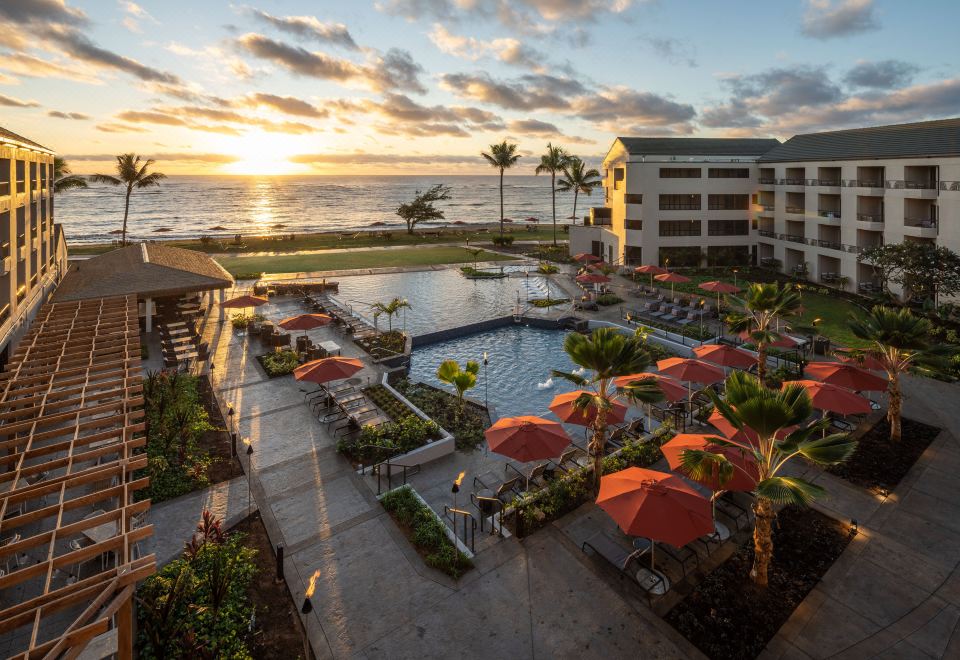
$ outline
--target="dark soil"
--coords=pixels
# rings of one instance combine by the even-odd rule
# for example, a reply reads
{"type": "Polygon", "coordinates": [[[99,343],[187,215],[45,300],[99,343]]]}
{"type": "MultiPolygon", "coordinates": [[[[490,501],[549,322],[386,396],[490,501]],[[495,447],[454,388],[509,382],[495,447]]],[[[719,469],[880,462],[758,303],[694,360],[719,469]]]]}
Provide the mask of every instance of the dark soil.
{"type": "Polygon", "coordinates": [[[381,358],[396,354],[401,354],[404,352],[406,339],[402,332],[398,331],[387,331],[372,337],[363,339],[358,339],[353,342],[374,358],[381,358]]]}
{"type": "Polygon", "coordinates": [[[200,446],[214,459],[208,471],[208,478],[211,485],[224,481],[243,474],[242,468],[237,458],[231,455],[231,441],[230,434],[227,429],[227,424],[213,396],[208,379],[205,375],[200,382],[200,392],[202,401],[210,422],[217,430],[210,431],[204,434],[200,441],[200,446]]]}
{"type": "Polygon", "coordinates": [[[485,440],[483,431],[491,425],[489,414],[485,407],[471,401],[466,401],[461,415],[458,410],[457,396],[426,383],[412,383],[404,379],[395,384],[395,388],[423,412],[454,436],[457,449],[461,451],[471,451],[482,445],[485,440]]]}
{"type": "Polygon", "coordinates": [[[739,548],[732,556],[711,573],[681,602],[666,615],[665,619],[708,657],[716,660],[756,658],[843,551],[851,539],[849,527],[812,509],[785,508],[779,513],[774,533],[774,557],[770,567],[768,588],[754,586],[749,575],[753,560],[752,539],[739,548]]]}
{"type": "Polygon", "coordinates": [[[883,490],[892,491],[909,471],[917,460],[939,433],[941,429],[907,418],[902,418],[902,439],[898,442],[892,442],[889,437],[890,429],[889,424],[885,417],[860,438],[856,452],[843,464],[829,467],[828,471],[854,484],[876,492],[883,490]]]}
{"type": "Polygon", "coordinates": [[[249,600],[256,604],[256,628],[250,647],[253,658],[282,658],[286,660],[304,659],[310,660],[314,658],[297,611],[299,606],[293,601],[285,583],[276,584],[274,580],[276,568],[274,551],[258,513],[255,513],[230,530],[244,532],[246,545],[258,551],[256,562],[258,570],[248,590],[249,600]]]}

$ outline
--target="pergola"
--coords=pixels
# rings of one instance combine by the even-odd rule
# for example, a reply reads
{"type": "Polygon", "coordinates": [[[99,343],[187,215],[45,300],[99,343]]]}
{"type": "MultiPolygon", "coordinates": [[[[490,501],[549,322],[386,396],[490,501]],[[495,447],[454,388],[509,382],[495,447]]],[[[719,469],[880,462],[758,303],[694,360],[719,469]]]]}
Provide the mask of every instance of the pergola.
{"type": "Polygon", "coordinates": [[[0,579],[0,654],[17,658],[76,657],[94,637],[109,638],[115,627],[116,645],[108,650],[121,658],[132,658],[132,598],[138,581],[156,572],[154,555],[139,557],[138,543],[152,535],[153,527],[142,522],[150,500],[133,501],[135,493],[149,484],[147,477],[135,478],[135,472],[147,466],[147,453],[134,453],[146,445],[136,296],[46,303],[0,376],[0,544],[0,569],[6,561],[8,571],[0,579]]]}

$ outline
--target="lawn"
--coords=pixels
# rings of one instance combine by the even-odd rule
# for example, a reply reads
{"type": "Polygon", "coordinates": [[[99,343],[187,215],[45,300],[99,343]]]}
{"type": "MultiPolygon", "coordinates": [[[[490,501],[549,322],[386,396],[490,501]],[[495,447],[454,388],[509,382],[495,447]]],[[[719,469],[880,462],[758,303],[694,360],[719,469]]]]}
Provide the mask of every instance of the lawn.
{"type": "MultiPolygon", "coordinates": [[[[437,246],[435,247],[381,250],[363,250],[323,254],[217,257],[220,264],[234,275],[263,272],[268,273],[288,273],[404,266],[421,266],[472,262],[474,258],[461,247],[437,246]]],[[[509,260],[515,257],[488,252],[484,252],[477,257],[477,261],[494,261],[509,260]]]]}

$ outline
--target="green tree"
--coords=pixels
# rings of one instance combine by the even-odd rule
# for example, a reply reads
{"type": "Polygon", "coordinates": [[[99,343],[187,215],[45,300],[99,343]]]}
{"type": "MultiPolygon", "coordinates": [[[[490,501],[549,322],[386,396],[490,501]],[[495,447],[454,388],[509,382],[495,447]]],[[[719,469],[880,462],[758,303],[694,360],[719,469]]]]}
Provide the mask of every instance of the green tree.
{"type": "Polygon", "coordinates": [[[569,157],[561,146],[553,146],[552,143],[548,143],[546,152],[541,157],[540,164],[536,167],[535,174],[538,175],[545,173],[549,173],[551,177],[552,213],[553,229],[553,245],[557,246],[556,221],[556,177],[557,173],[562,171],[563,167],[567,164],[569,157]]]}
{"type": "Polygon", "coordinates": [[[388,332],[392,332],[392,317],[398,314],[403,309],[412,307],[407,300],[396,297],[387,303],[381,302],[376,302],[371,305],[371,309],[375,320],[385,313],[388,317],[388,332]]]}
{"type": "Polygon", "coordinates": [[[417,190],[413,201],[399,206],[396,212],[405,222],[408,234],[413,234],[416,225],[427,221],[445,219],[444,211],[435,207],[434,202],[450,200],[450,187],[438,183],[425,191],[417,190]]]}
{"type": "Polygon", "coordinates": [[[950,358],[957,354],[957,346],[936,342],[932,336],[933,325],[929,320],[912,314],[908,309],[898,309],[882,306],[875,306],[868,315],[862,318],[851,316],[850,328],[857,337],[871,343],[872,347],[867,353],[879,360],[887,373],[889,401],[887,416],[890,427],[890,439],[898,442],[901,438],[902,391],[900,381],[901,376],[913,369],[930,372],[944,370],[948,367],[950,358]]]}
{"type": "Polygon", "coordinates": [[[554,370],[553,375],[571,382],[586,392],[575,400],[574,405],[579,410],[591,409],[594,420],[591,426],[592,434],[588,449],[593,461],[595,492],[599,492],[603,456],[607,441],[607,416],[615,401],[619,399],[637,403],[651,403],[663,399],[663,394],[656,382],[649,379],[641,379],[621,388],[614,387],[613,382],[615,378],[641,373],[652,361],[644,346],[643,340],[634,335],[624,335],[611,328],[598,328],[589,335],[570,333],[565,339],[564,350],[573,362],[592,373],[588,376],[554,370]]]}
{"type": "Polygon", "coordinates": [[[940,296],[952,296],[960,292],[960,255],[945,247],[919,242],[906,241],[898,244],[887,244],[867,249],[861,255],[861,261],[877,268],[886,287],[890,283],[897,284],[903,288],[905,302],[915,297],[932,299],[936,305],[940,296]]]}
{"type": "Polygon", "coordinates": [[[508,143],[505,139],[502,143],[490,145],[490,152],[481,152],[481,155],[490,165],[499,170],[500,182],[499,180],[500,203],[500,234],[503,235],[504,231],[504,208],[503,183],[504,171],[512,167],[518,162],[520,155],[516,153],[518,145],[514,143],[508,143]]]}
{"type": "Polygon", "coordinates": [[[480,366],[478,362],[469,360],[462,370],[457,360],[446,360],[439,365],[437,372],[437,376],[440,381],[453,386],[456,390],[458,402],[458,415],[463,415],[465,392],[476,386],[480,366]]]}
{"type": "Polygon", "coordinates": [[[58,194],[74,188],[88,188],[87,181],[81,176],[72,174],[68,164],[65,159],[59,156],[55,156],[54,159],[53,183],[54,193],[58,194]]]}
{"type": "Polygon", "coordinates": [[[572,218],[576,225],[576,213],[579,192],[591,197],[594,189],[602,185],[599,171],[595,169],[586,169],[585,163],[578,157],[570,156],[567,162],[562,168],[563,176],[557,183],[557,188],[562,192],[568,192],[572,190],[574,194],[572,218]]]}
{"type": "Polygon", "coordinates": [[[125,185],[125,206],[121,237],[121,245],[125,245],[131,194],[136,189],[141,189],[153,186],[159,186],[160,182],[166,175],[159,172],[147,172],[155,161],[151,159],[141,161],[141,156],[130,153],[117,156],[116,176],[103,174],[95,174],[90,177],[92,181],[116,186],[125,185]]]}
{"type": "MultiPolygon", "coordinates": [[[[768,582],[768,568],[773,555],[772,526],[776,518],[775,505],[790,504],[804,506],[826,494],[824,489],[801,478],[784,474],[787,465],[795,458],[802,457],[818,465],[831,465],[846,461],[857,445],[844,434],[825,435],[830,419],[808,421],[813,411],[811,399],[803,386],[795,383],[778,390],[770,390],[757,378],[745,372],[735,371],[725,382],[725,397],[721,398],[711,389],[707,390],[717,411],[738,430],[752,429],[757,437],[756,444],[733,442],[720,438],[710,438],[714,444],[735,447],[754,458],[758,468],[758,479],[753,507],[756,519],[754,529],[754,560],[751,576],[757,585],[766,587],[768,582]],[[799,427],[785,436],[783,430],[794,426],[799,427]]],[[[687,450],[680,456],[685,471],[695,479],[705,479],[717,475],[721,484],[731,477],[735,468],[726,456],[706,451],[687,450]]]]}
{"type": "Polygon", "coordinates": [[[765,382],[767,367],[767,346],[781,338],[781,334],[772,329],[776,317],[788,317],[794,314],[800,305],[800,295],[791,284],[767,283],[754,283],[748,287],[743,297],[730,296],[730,300],[744,311],[730,313],[726,319],[731,331],[738,333],[748,333],[750,341],[756,346],[758,354],[758,377],[765,382]]]}

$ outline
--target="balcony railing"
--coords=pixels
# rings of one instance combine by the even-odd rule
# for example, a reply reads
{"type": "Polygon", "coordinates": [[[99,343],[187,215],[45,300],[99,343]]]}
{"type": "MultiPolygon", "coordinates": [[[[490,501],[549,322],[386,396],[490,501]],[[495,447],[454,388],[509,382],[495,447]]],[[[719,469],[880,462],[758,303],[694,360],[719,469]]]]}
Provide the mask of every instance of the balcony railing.
{"type": "Polygon", "coordinates": [[[807,183],[807,185],[816,186],[829,186],[838,187],[842,184],[840,179],[810,179],[807,183]]]}
{"type": "Polygon", "coordinates": [[[759,177],[759,183],[762,184],[772,185],[777,183],[777,179],[774,177],[759,177]]]}
{"type": "Polygon", "coordinates": [[[584,216],[584,226],[612,226],[612,219],[609,217],[599,217],[591,218],[588,216],[584,216]]]}
{"type": "Polygon", "coordinates": [[[781,185],[797,185],[802,186],[806,185],[806,180],[802,178],[799,179],[795,178],[785,178],[780,180],[781,185]]]}
{"type": "Polygon", "coordinates": [[[774,231],[766,230],[759,230],[758,232],[759,236],[763,237],[772,238],[776,238],[776,234],[774,231]]]}
{"type": "Polygon", "coordinates": [[[819,210],[817,216],[827,218],[837,219],[841,218],[841,212],[838,210],[819,210]]]}
{"type": "Polygon", "coordinates": [[[758,205],[754,205],[761,211],[769,211],[771,212],[775,210],[775,206],[771,204],[756,204],[758,205]]]}
{"type": "Polygon", "coordinates": [[[960,181],[940,181],[940,185],[939,189],[943,191],[960,191],[960,181]]]}
{"type": "Polygon", "coordinates": [[[837,250],[844,250],[843,244],[839,242],[820,239],[818,239],[817,244],[819,247],[837,250]]]}
{"type": "Polygon", "coordinates": [[[862,222],[883,223],[884,221],[884,216],[881,214],[871,214],[857,213],[857,220],[862,222]]]}
{"type": "Polygon", "coordinates": [[[884,188],[884,182],[881,180],[876,180],[852,179],[850,180],[845,180],[843,184],[847,187],[881,188],[884,188]]]}
{"type": "Polygon", "coordinates": [[[936,190],[938,186],[936,182],[923,182],[900,180],[886,180],[886,188],[891,189],[929,190],[936,190]]]}
{"type": "Polygon", "coordinates": [[[937,219],[904,216],[904,225],[909,227],[930,228],[936,229],[938,225],[937,219]]]}
{"type": "Polygon", "coordinates": [[[784,240],[790,242],[799,243],[804,244],[806,239],[802,236],[790,234],[780,234],[779,236],[780,240],[784,240]]]}
{"type": "Polygon", "coordinates": [[[801,214],[805,214],[805,207],[791,206],[786,206],[786,213],[801,214]]]}

